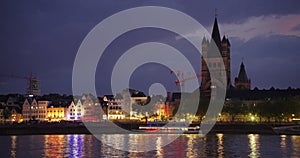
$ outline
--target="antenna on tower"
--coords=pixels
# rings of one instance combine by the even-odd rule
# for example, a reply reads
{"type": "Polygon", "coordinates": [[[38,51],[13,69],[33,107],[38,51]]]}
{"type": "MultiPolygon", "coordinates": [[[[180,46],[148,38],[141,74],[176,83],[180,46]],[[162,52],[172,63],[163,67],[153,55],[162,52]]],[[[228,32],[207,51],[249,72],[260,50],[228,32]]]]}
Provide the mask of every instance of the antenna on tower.
{"type": "Polygon", "coordinates": [[[218,16],[217,12],[217,8],[215,8],[215,18],[218,16]]]}

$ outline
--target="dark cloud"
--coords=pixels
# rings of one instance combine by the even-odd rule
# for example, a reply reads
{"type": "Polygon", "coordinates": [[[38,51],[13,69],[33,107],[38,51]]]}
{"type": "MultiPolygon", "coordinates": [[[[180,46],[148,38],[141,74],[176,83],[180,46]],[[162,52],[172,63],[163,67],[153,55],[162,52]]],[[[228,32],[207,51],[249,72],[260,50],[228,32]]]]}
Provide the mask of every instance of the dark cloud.
{"type": "Polygon", "coordinates": [[[240,62],[244,57],[244,61],[248,75],[252,80],[253,86],[264,88],[268,88],[273,86],[280,88],[287,88],[288,86],[299,87],[300,83],[300,78],[299,69],[300,63],[298,62],[300,58],[300,44],[299,46],[300,37],[292,36],[285,36],[273,35],[275,36],[263,37],[259,37],[252,39],[245,43],[236,39],[233,39],[233,43],[236,43],[232,47],[232,71],[234,76],[236,76],[238,72],[240,62]]]}
{"type": "MultiPolygon", "coordinates": [[[[104,1],[93,0],[88,2],[84,1],[62,0],[40,1],[16,1],[4,0],[0,2],[0,50],[1,54],[0,63],[0,74],[16,74],[22,76],[27,76],[32,73],[40,79],[43,93],[55,92],[64,93],[71,93],[71,78],[73,63],[76,54],[81,42],[89,31],[97,24],[107,17],[119,11],[133,7],[149,5],[162,6],[174,8],[186,13],[193,17],[205,26],[211,26],[214,19],[214,10],[218,7],[218,13],[219,21],[223,23],[240,23],[252,16],[268,15],[273,14],[278,15],[295,14],[300,12],[299,6],[300,2],[296,1],[282,1],[278,0],[272,1],[271,5],[269,1],[245,1],[233,0],[222,2],[214,0],[205,2],[196,0],[194,1],[178,0],[174,1],[159,1],[155,0],[143,1],[104,0],[104,1]]],[[[246,68],[255,86],[262,86],[273,85],[279,87],[284,87],[290,84],[295,87],[299,87],[299,76],[295,75],[297,64],[296,60],[299,59],[299,38],[290,36],[274,36],[266,38],[255,38],[245,43],[236,39],[230,39],[232,46],[233,75],[235,75],[242,56],[245,58],[246,68]],[[278,65],[277,60],[284,62],[278,65]],[[266,68],[273,68],[272,72],[266,68]]],[[[98,64],[97,75],[97,90],[102,94],[109,93],[109,79],[113,63],[120,55],[124,51],[135,44],[145,41],[160,41],[171,44],[176,45],[178,49],[185,51],[187,56],[195,66],[196,71],[200,71],[200,56],[193,54],[194,49],[184,41],[178,45],[174,39],[174,35],[167,33],[163,34],[156,30],[145,34],[140,32],[134,33],[123,39],[121,38],[115,48],[110,48],[102,65],[98,64]],[[107,84],[103,84],[104,80],[107,84]]],[[[166,82],[170,89],[175,88],[172,82],[175,78],[169,78],[169,74],[165,73],[166,69],[157,65],[152,67],[151,64],[143,67],[137,70],[132,78],[132,82],[137,83],[136,87],[144,89],[150,84],[150,78],[156,81],[166,82]],[[146,84],[142,84],[141,79],[141,75],[149,79],[146,84]],[[163,75],[154,75],[159,73],[163,75]],[[145,67],[144,71],[140,70],[145,67]]],[[[10,78],[0,78],[0,82],[5,84],[0,84],[0,93],[17,92],[23,92],[26,87],[26,80],[10,78]]]]}

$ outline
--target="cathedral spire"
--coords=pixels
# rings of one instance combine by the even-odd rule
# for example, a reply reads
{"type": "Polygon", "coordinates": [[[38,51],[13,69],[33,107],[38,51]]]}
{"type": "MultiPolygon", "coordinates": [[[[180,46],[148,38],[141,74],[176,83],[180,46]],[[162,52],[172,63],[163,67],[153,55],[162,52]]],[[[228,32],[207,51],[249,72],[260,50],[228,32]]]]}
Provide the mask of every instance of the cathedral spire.
{"type": "Polygon", "coordinates": [[[213,39],[215,43],[219,49],[220,51],[221,45],[221,41],[220,34],[218,26],[217,17],[215,17],[215,18],[212,34],[212,41],[213,39]]]}

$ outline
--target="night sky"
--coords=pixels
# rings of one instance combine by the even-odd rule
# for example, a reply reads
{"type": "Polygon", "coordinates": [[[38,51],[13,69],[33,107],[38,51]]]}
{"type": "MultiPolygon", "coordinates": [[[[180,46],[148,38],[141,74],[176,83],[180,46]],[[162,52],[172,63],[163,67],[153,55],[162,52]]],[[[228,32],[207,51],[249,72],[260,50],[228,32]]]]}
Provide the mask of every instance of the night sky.
{"type": "MultiPolygon", "coordinates": [[[[1,54],[0,61],[0,75],[11,75],[28,76],[32,73],[40,79],[41,94],[53,93],[72,94],[72,69],[75,57],[82,41],[92,28],[105,18],[124,9],[141,6],[164,6],[179,10],[191,16],[201,23],[211,33],[215,15],[215,8],[217,8],[218,19],[221,36],[226,35],[231,43],[231,57],[232,85],[235,76],[237,76],[240,64],[243,59],[248,77],[250,77],[253,89],[255,87],[268,89],[272,86],[276,88],[286,88],[290,86],[296,88],[300,88],[300,1],[290,0],[281,0],[265,1],[257,0],[244,2],[239,0],[219,1],[215,0],[207,2],[179,0],[168,1],[104,0],[83,1],[65,0],[37,1],[21,1],[1,0],[0,5],[0,50],[1,54]]],[[[114,41],[106,50],[98,65],[96,75],[96,87],[98,95],[110,94],[110,78],[113,65],[122,54],[131,47],[140,43],[152,41],[165,43],[173,46],[180,50],[191,62],[196,72],[200,72],[200,56],[192,46],[185,39],[178,39],[176,34],[158,29],[140,29],[125,33],[114,41]]],[[[174,82],[175,76],[170,74],[168,68],[157,64],[146,64],[136,70],[131,77],[130,86],[137,89],[147,92],[152,83],[159,82],[166,86],[168,91],[177,91],[174,82]]],[[[0,94],[15,93],[24,93],[27,86],[26,80],[0,77],[0,94]]]]}

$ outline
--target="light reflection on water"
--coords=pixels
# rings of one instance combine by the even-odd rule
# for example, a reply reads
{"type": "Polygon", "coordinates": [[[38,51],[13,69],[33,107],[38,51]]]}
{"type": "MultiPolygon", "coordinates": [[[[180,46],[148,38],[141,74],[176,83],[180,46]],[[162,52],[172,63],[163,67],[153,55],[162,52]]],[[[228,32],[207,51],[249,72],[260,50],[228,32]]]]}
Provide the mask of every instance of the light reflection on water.
{"type": "Polygon", "coordinates": [[[223,134],[219,133],[221,134],[216,134],[216,135],[218,139],[218,144],[217,142],[218,146],[218,151],[217,149],[218,153],[218,157],[220,158],[223,158],[224,157],[224,153],[223,138],[223,134]]]}
{"type": "Polygon", "coordinates": [[[15,136],[11,136],[11,150],[10,154],[11,152],[11,157],[14,158],[16,158],[16,145],[17,137],[15,136]]]}
{"type": "Polygon", "coordinates": [[[249,157],[255,158],[260,157],[259,146],[260,148],[259,139],[259,135],[257,134],[249,134],[248,136],[249,140],[249,144],[250,150],[251,151],[249,155],[249,157]]]}
{"type": "Polygon", "coordinates": [[[296,157],[300,156],[300,136],[276,135],[261,135],[255,134],[243,135],[223,134],[209,135],[204,137],[194,134],[183,135],[169,145],[162,147],[163,141],[162,137],[168,138],[169,136],[171,139],[175,135],[129,135],[129,136],[114,134],[116,135],[102,135],[103,138],[115,142],[112,144],[125,145],[141,142],[138,140],[148,141],[154,138],[156,150],[143,153],[144,152],[127,152],[115,149],[98,141],[94,136],[90,135],[37,135],[15,136],[0,136],[0,149],[1,157],[51,157],[55,158],[66,157],[72,158],[87,157],[157,157],[161,158],[166,157],[189,157],[193,158],[200,157],[217,157],[221,158],[226,157],[296,157]]]}

